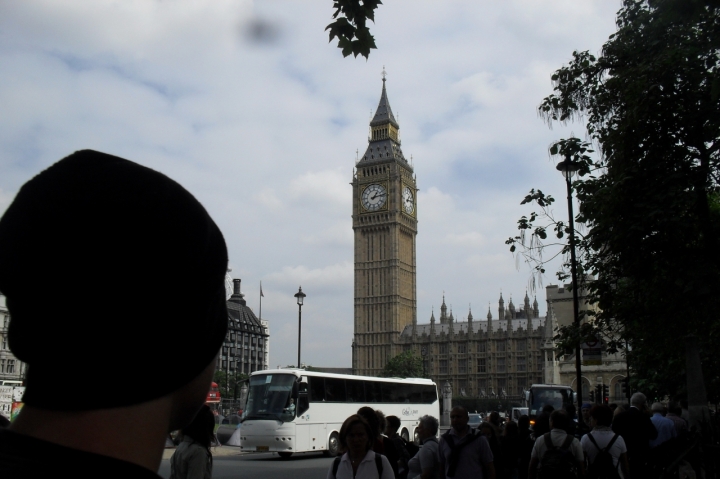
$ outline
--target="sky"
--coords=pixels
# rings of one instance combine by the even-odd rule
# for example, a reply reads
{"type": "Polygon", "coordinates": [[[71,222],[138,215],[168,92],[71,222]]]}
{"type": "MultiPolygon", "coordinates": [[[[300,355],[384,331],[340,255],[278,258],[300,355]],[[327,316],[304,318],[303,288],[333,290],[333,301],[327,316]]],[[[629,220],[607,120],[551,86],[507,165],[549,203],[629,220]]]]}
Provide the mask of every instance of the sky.
{"type": "MultiPolygon", "coordinates": [[[[531,279],[530,268],[510,252],[504,240],[517,234],[516,221],[534,209],[519,204],[532,187],[557,197],[554,214],[566,218],[565,184],[547,150],[553,141],[573,135],[585,138],[583,124],[548,126],[537,114],[537,105],[552,92],[551,74],[571,60],[574,49],[597,54],[614,30],[620,0],[540,0],[470,1],[388,0],[376,10],[376,23],[369,23],[378,47],[368,59],[344,57],[323,29],[332,21],[332,1],[154,0],[38,0],[0,3],[0,214],[4,212],[23,183],[73,151],[89,148],[120,156],[157,170],[178,181],[201,201],[225,235],[233,278],[240,278],[247,303],[258,314],[260,281],[263,289],[262,317],[270,322],[270,367],[292,365],[297,361],[298,307],[293,296],[301,285],[307,295],[302,313],[302,361],[308,365],[350,367],[353,330],[353,284],[352,177],[358,149],[361,155],[367,146],[368,124],[380,98],[382,68],[386,68],[388,98],[400,126],[403,152],[413,160],[418,185],[417,288],[419,323],[425,323],[445,298],[456,318],[463,321],[471,306],[475,319],[485,318],[489,306],[496,319],[498,294],[520,306],[531,279]]],[[[530,297],[537,296],[542,316],[546,313],[545,285],[557,283],[555,262],[530,297]]],[[[61,271],[37,271],[39,287],[47,277],[61,277],[61,271]]],[[[99,265],[98,278],[113,274],[99,265]]]]}

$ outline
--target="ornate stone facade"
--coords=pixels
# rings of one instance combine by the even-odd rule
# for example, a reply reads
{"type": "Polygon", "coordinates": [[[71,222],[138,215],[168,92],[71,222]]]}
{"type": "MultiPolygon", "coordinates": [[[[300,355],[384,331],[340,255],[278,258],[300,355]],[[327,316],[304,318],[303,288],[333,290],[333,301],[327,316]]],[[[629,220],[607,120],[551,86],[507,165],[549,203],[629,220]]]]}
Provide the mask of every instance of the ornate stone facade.
{"type": "Polygon", "coordinates": [[[255,371],[269,369],[267,351],[269,347],[269,332],[267,321],[260,321],[247,305],[241,290],[241,279],[233,279],[233,293],[227,301],[228,319],[228,329],[226,337],[217,360],[216,369],[231,373],[235,372],[249,374],[255,371]]]}
{"type": "Polygon", "coordinates": [[[427,376],[439,384],[450,383],[455,396],[490,398],[519,398],[523,390],[532,384],[542,382],[544,364],[541,351],[545,335],[545,318],[539,317],[537,300],[531,308],[527,294],[524,307],[516,310],[511,299],[507,309],[501,294],[498,307],[499,319],[494,319],[489,309],[485,320],[479,321],[474,319],[470,310],[464,321],[456,321],[451,310],[448,316],[444,296],[438,323],[433,312],[429,323],[407,326],[399,338],[404,349],[410,349],[422,357],[427,376]]]}
{"type": "MultiPolygon", "coordinates": [[[[601,364],[582,364],[581,369],[583,384],[583,401],[589,401],[589,393],[598,385],[609,385],[609,402],[628,402],[622,392],[622,381],[627,375],[627,363],[621,353],[609,354],[603,350],[601,364]]],[[[551,336],[546,339],[544,350],[546,365],[544,382],[567,385],[576,390],[577,376],[575,366],[575,354],[557,357],[554,351],[555,345],[551,336]]],[[[548,306],[548,316],[554,328],[570,325],[573,321],[573,294],[568,285],[547,285],[546,290],[546,295],[548,306]]],[[[579,290],[579,311],[593,309],[592,305],[585,300],[585,294],[584,290],[579,290]]]]}
{"type": "Polygon", "coordinates": [[[399,126],[389,106],[384,79],[380,102],[370,125],[369,144],[365,153],[357,163],[353,176],[353,224],[355,248],[354,295],[354,333],[352,366],[355,374],[376,376],[391,358],[400,353],[399,336],[406,326],[416,323],[416,253],[417,217],[417,187],[412,165],[404,157],[399,136],[399,126]]]}
{"type": "Polygon", "coordinates": [[[8,328],[10,320],[10,314],[6,305],[5,296],[0,293],[0,380],[24,381],[26,370],[26,364],[15,357],[10,350],[8,342],[8,328]]]}

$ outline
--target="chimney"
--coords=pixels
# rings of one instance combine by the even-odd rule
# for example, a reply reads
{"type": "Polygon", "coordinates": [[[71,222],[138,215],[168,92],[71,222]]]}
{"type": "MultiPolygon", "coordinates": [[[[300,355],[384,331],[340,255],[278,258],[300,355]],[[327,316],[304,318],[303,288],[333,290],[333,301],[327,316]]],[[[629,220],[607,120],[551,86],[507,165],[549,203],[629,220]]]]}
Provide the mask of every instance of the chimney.
{"type": "Polygon", "coordinates": [[[241,294],[241,279],[233,279],[233,293],[234,295],[238,295],[241,294]]]}

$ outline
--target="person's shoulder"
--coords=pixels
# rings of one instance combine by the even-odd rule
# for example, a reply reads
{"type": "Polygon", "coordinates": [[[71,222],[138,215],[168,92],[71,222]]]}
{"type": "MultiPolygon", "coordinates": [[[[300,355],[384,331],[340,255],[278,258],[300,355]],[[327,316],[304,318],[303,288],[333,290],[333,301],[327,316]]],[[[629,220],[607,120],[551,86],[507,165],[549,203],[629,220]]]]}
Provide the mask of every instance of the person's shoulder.
{"type": "Polygon", "coordinates": [[[141,479],[155,479],[160,478],[156,473],[138,465],[118,459],[71,448],[14,432],[10,430],[0,430],[0,476],[4,479],[27,478],[61,476],[65,475],[79,479],[101,477],[109,479],[131,477],[141,479]]]}

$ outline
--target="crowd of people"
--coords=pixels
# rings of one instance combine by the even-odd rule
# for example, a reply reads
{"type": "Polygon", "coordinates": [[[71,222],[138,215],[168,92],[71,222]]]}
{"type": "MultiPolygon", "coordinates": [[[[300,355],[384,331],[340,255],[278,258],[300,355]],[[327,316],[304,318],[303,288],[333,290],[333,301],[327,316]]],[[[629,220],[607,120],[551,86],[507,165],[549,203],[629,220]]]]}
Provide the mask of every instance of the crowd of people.
{"type": "Polygon", "coordinates": [[[417,428],[420,447],[399,437],[400,419],[394,416],[385,417],[381,411],[364,406],[345,421],[340,432],[341,457],[336,458],[327,474],[327,479],[466,479],[575,479],[587,477],[591,479],[641,479],[659,476],[662,469],[674,458],[688,435],[688,423],[679,404],[655,403],[648,407],[646,396],[638,392],[633,395],[629,405],[583,404],[578,418],[574,405],[556,410],[548,404],[531,424],[529,416],[521,416],[517,422],[507,419],[503,421],[497,413],[492,413],[475,429],[468,426],[469,414],[464,407],[455,407],[450,414],[451,429],[438,437],[439,425],[437,418],[423,415],[417,428]]]}

